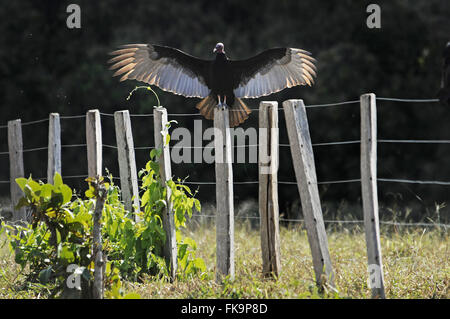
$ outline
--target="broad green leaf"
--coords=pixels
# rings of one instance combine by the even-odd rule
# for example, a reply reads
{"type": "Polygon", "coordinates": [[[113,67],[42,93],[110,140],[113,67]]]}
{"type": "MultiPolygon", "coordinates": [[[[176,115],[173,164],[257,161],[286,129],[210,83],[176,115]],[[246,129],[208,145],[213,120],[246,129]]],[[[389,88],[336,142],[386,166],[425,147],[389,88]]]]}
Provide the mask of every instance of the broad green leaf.
{"type": "Polygon", "coordinates": [[[166,134],[165,141],[165,145],[169,145],[170,139],[170,135],[168,134],[166,134]]]}
{"type": "Polygon", "coordinates": [[[50,277],[52,273],[52,267],[50,266],[40,272],[39,275],[39,279],[40,283],[45,285],[46,284],[49,282],[50,277]]]}
{"type": "Polygon", "coordinates": [[[29,205],[29,203],[27,199],[28,198],[22,197],[21,197],[18,202],[16,206],[15,207],[16,210],[18,210],[23,207],[25,207],[29,205]]]}
{"type": "Polygon", "coordinates": [[[36,192],[41,190],[41,185],[35,181],[33,180],[29,180],[27,184],[30,187],[32,191],[36,193],[36,192]]]}
{"type": "Polygon", "coordinates": [[[40,196],[46,199],[49,199],[51,197],[52,193],[53,189],[54,191],[54,186],[50,184],[43,184],[41,188],[40,196]]]}
{"type": "Polygon", "coordinates": [[[85,196],[88,198],[92,198],[96,195],[94,195],[94,190],[91,186],[89,189],[85,191],[85,196]]]}
{"type": "Polygon", "coordinates": [[[141,199],[141,206],[144,207],[148,202],[150,198],[150,194],[149,190],[146,190],[143,195],[141,199]]]}
{"type": "Polygon", "coordinates": [[[25,186],[27,183],[27,179],[22,177],[18,178],[15,179],[15,180],[17,184],[18,184],[22,191],[23,191],[25,186]]]}
{"type": "Polygon", "coordinates": [[[193,262],[195,267],[199,269],[202,272],[206,271],[206,266],[203,259],[201,258],[195,258],[193,262]]]}
{"type": "Polygon", "coordinates": [[[65,245],[63,245],[60,252],[60,258],[64,260],[68,263],[74,262],[75,258],[73,251],[69,250],[71,249],[65,245]]]}
{"type": "Polygon", "coordinates": [[[194,198],[194,202],[196,210],[199,212],[201,211],[201,204],[199,200],[195,199],[194,198]]]}
{"type": "Polygon", "coordinates": [[[55,187],[59,187],[64,184],[63,183],[61,175],[57,172],[56,172],[54,176],[54,181],[53,183],[55,187]]]}
{"type": "Polygon", "coordinates": [[[156,162],[150,162],[150,166],[151,170],[152,170],[156,173],[160,172],[159,171],[159,164],[156,162]]]}
{"type": "Polygon", "coordinates": [[[186,244],[181,244],[180,246],[179,244],[178,253],[178,257],[179,259],[183,259],[186,253],[188,245],[186,244]]]}
{"type": "Polygon", "coordinates": [[[157,154],[157,150],[156,149],[152,149],[150,152],[150,158],[153,160],[157,154]]]}
{"type": "Polygon", "coordinates": [[[70,187],[64,184],[63,183],[60,187],[63,198],[63,204],[67,203],[71,200],[72,196],[72,191],[70,187]]]}

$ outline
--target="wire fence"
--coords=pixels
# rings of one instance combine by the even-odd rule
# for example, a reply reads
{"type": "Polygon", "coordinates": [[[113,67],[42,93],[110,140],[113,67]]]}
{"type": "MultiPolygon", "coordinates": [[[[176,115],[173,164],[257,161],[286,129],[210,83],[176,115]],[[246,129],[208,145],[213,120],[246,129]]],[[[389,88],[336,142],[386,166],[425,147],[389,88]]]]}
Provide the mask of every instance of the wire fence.
{"type": "MultiPolygon", "coordinates": [[[[377,178],[378,182],[402,183],[411,184],[433,185],[450,186],[450,181],[424,180],[397,179],[395,178],[377,178]]],[[[378,139],[377,143],[394,143],[417,144],[450,144],[450,140],[424,140],[402,139],[378,139]]],[[[381,224],[404,226],[443,227],[447,229],[450,225],[438,223],[405,223],[389,221],[380,221],[381,224]]],[[[410,99],[396,98],[376,97],[376,100],[409,103],[433,103],[440,101],[437,99],[410,99]]],[[[360,104],[360,99],[333,103],[305,105],[306,108],[320,108],[347,105],[360,104]]],[[[347,141],[330,142],[312,143],[313,147],[360,144],[360,140],[349,140],[347,141]]],[[[340,184],[361,182],[360,178],[349,179],[326,181],[318,181],[317,184],[340,184]]],[[[363,223],[363,220],[325,220],[326,223],[337,223],[344,224],[363,223]]],[[[215,181],[183,181],[184,184],[193,185],[216,185],[215,181]]],[[[190,117],[201,116],[201,113],[169,113],[168,116],[173,117],[190,117]]],[[[215,148],[212,146],[179,146],[175,145],[170,148],[196,149],[215,148]]],[[[21,123],[22,126],[26,126],[48,122],[48,118],[21,123]]],[[[24,149],[21,151],[25,153],[48,150],[47,146],[34,148],[24,149]]],[[[251,181],[233,181],[233,185],[250,185],[260,183],[256,180],[251,181]]],[[[86,118],[86,115],[62,115],[59,119],[75,119],[86,118]]],[[[86,143],[78,144],[66,144],[60,146],[63,148],[87,147],[86,143]]],[[[62,176],[67,179],[87,178],[87,174],[83,175],[74,175],[62,176]]],[[[244,145],[232,145],[236,148],[241,148],[258,147],[258,144],[248,144],[244,145]]],[[[297,181],[278,181],[278,184],[285,185],[297,185],[297,181]]],[[[134,150],[148,150],[154,148],[154,146],[136,146],[134,150]]],[[[153,117],[153,114],[130,114],[130,117],[153,117]]],[[[293,222],[304,222],[300,219],[290,219],[280,218],[280,221],[293,222]]],[[[118,149],[116,145],[102,144],[103,148],[118,149]]],[[[101,116],[108,117],[115,117],[112,113],[99,112],[101,116]]],[[[202,215],[196,214],[193,216],[202,217],[216,217],[212,215],[202,215]]],[[[0,180],[0,184],[9,184],[11,180],[0,180]]],[[[279,147],[291,147],[286,143],[279,143],[279,147]]],[[[9,151],[2,151],[0,155],[9,155],[9,151]]],[[[259,219],[259,217],[246,216],[236,218],[255,218],[259,219]]],[[[1,125],[0,129],[8,128],[8,125],[1,125]]],[[[120,180],[119,176],[112,179],[120,180]]],[[[253,111],[259,111],[259,109],[250,109],[253,111]]],[[[38,178],[44,181],[48,178],[38,178]]]]}
{"type": "MultiPolygon", "coordinates": [[[[417,222],[413,223],[407,222],[385,221],[379,221],[380,224],[387,225],[395,226],[428,227],[441,227],[445,229],[449,228],[450,224],[438,223],[429,223],[417,222]]],[[[365,220],[326,220],[325,218],[324,223],[333,224],[363,224],[365,220]]],[[[234,219],[255,220],[261,220],[260,216],[248,216],[236,215],[234,219]]],[[[306,221],[303,219],[293,219],[279,217],[279,221],[285,222],[302,223],[306,221]]],[[[217,217],[214,215],[200,214],[194,213],[191,215],[194,217],[215,219],[217,217]]]]}

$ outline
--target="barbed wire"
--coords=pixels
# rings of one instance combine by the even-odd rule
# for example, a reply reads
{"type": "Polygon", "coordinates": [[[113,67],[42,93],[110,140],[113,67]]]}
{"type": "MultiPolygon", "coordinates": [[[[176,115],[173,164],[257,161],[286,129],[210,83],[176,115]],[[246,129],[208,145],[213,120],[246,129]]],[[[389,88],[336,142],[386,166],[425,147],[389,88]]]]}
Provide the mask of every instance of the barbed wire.
{"type": "Polygon", "coordinates": [[[48,122],[50,120],[48,118],[44,119],[38,120],[26,122],[21,123],[21,126],[24,126],[36,124],[44,122],[48,122]]]}
{"type": "Polygon", "coordinates": [[[413,184],[423,184],[438,185],[442,185],[446,186],[450,185],[450,182],[443,181],[439,181],[427,180],[429,181],[423,180],[419,180],[399,179],[395,179],[381,178],[377,178],[377,181],[386,182],[408,183],[413,184]]]}
{"type": "Polygon", "coordinates": [[[74,115],[72,116],[60,116],[60,119],[73,119],[84,118],[87,116],[85,115],[74,115]]]}
{"type": "MultiPolygon", "coordinates": [[[[420,103],[439,102],[439,99],[408,99],[400,98],[380,97],[376,97],[376,100],[385,101],[390,101],[412,103],[420,103]]],[[[305,105],[306,108],[313,108],[335,106],[354,104],[360,103],[360,99],[356,100],[352,100],[340,102],[333,103],[319,104],[315,104],[305,105]]],[[[200,113],[169,113],[168,116],[181,116],[179,117],[188,116],[200,116],[200,113]]],[[[74,115],[70,116],[66,115],[60,115],[60,119],[67,119],[84,118],[87,116],[84,114],[82,115],[74,115]]],[[[49,118],[43,119],[21,123],[21,125],[29,125],[36,124],[44,122],[49,121],[49,118]]],[[[134,113],[129,115],[132,117],[153,117],[153,114],[150,113],[146,114],[142,114],[134,113]]],[[[104,116],[114,117],[114,114],[110,113],[100,112],[99,113],[104,116]]],[[[7,128],[9,125],[1,125],[0,129],[7,128]]],[[[251,111],[259,111],[259,108],[255,108],[251,111]]],[[[280,110],[283,108],[279,108],[280,110]]]]}
{"type": "MultiPolygon", "coordinates": [[[[386,221],[379,221],[380,224],[396,226],[406,226],[437,227],[442,227],[446,229],[450,227],[450,224],[438,223],[425,223],[421,222],[415,223],[406,222],[386,221]]],[[[349,224],[360,224],[364,223],[364,220],[330,220],[325,219],[323,223],[349,224]]],[[[302,219],[292,219],[279,217],[279,221],[286,222],[292,222],[302,223],[306,220],[302,219]]],[[[250,219],[259,220],[262,218],[259,216],[247,216],[235,215],[234,217],[237,219],[250,219]]],[[[202,217],[214,219],[216,218],[216,215],[198,214],[193,213],[191,217],[202,217]]]]}
{"type": "Polygon", "coordinates": [[[404,143],[423,144],[450,144],[450,140],[400,140],[384,139],[380,139],[376,141],[380,143],[404,143]]]}
{"type": "Polygon", "coordinates": [[[376,100],[389,101],[403,102],[412,103],[420,103],[435,102],[439,102],[439,99],[410,99],[398,98],[380,97],[376,97],[376,100]]]}
{"type": "MultiPolygon", "coordinates": [[[[404,143],[427,144],[450,144],[450,140],[428,140],[380,139],[376,142],[383,143],[404,143]]],[[[444,185],[450,185],[450,182],[443,181],[398,179],[378,178],[377,181],[386,182],[444,185]]],[[[439,102],[439,99],[409,99],[393,98],[377,97],[376,100],[415,103],[439,102]]],[[[438,226],[447,228],[449,225],[444,224],[412,223],[402,223],[390,221],[380,221],[380,224],[415,226],[438,226]]],[[[334,106],[355,104],[360,103],[360,100],[352,100],[343,102],[309,105],[304,106],[307,108],[316,108],[334,106]]],[[[313,143],[312,146],[319,146],[356,144],[360,143],[360,140],[348,140],[350,141],[331,142],[313,143]]],[[[346,180],[324,181],[316,183],[318,184],[332,184],[361,182],[361,179],[347,179],[346,180]]],[[[168,116],[179,117],[200,116],[200,113],[169,113],[168,116]]],[[[217,182],[184,181],[185,184],[204,185],[215,185],[217,182]]],[[[49,117],[44,119],[20,123],[23,126],[31,125],[49,121],[49,117]]],[[[362,223],[365,221],[357,220],[351,221],[329,220],[323,222],[332,223],[362,223]]],[[[48,150],[48,147],[36,147],[22,150],[24,153],[44,150],[48,150]]],[[[236,181],[232,183],[238,185],[253,184],[258,184],[258,181],[236,181]]],[[[79,147],[85,147],[87,144],[66,144],[60,146],[64,148],[79,147]]],[[[61,119],[66,119],[85,118],[87,115],[75,115],[71,116],[60,116],[61,119]]],[[[212,148],[214,147],[192,146],[174,146],[170,148],[212,148]]],[[[130,114],[131,117],[153,117],[153,114],[130,114]]],[[[279,181],[278,184],[293,185],[297,185],[296,181],[279,181]]],[[[87,178],[87,175],[71,175],[69,176],[64,176],[64,178],[87,178]]],[[[255,147],[259,144],[249,144],[247,145],[234,145],[234,147],[255,147]]],[[[280,221],[302,222],[304,220],[288,219],[280,218],[280,221]]],[[[135,147],[135,150],[150,149],[155,146],[142,146],[140,147],[135,147]]],[[[103,144],[103,147],[117,149],[118,147],[113,145],[103,144]]],[[[99,112],[103,116],[114,117],[114,114],[99,112]]],[[[284,147],[290,147],[290,144],[280,143],[279,146],[284,147]]],[[[0,152],[0,155],[8,155],[10,152],[0,152]]],[[[11,183],[7,180],[5,181],[0,181],[1,184],[11,183]]],[[[0,128],[7,128],[9,125],[2,125],[0,128]]],[[[112,177],[116,180],[120,180],[120,177],[112,177]]],[[[259,111],[259,109],[250,109],[253,111],[259,111]]],[[[46,178],[40,178],[40,180],[46,180],[46,178]]]]}
{"type": "Polygon", "coordinates": [[[65,144],[60,146],[63,148],[67,148],[80,147],[84,147],[88,145],[85,143],[83,144],[65,144]]]}
{"type": "MultiPolygon", "coordinates": [[[[378,139],[377,142],[380,143],[394,143],[425,144],[450,144],[450,140],[408,140],[386,139],[378,139]]],[[[348,141],[332,142],[312,143],[312,147],[321,146],[343,145],[352,144],[359,144],[361,140],[350,140],[348,141]]],[[[188,146],[186,145],[180,146],[175,145],[169,147],[173,149],[179,148],[190,149],[211,149],[215,147],[211,146],[188,146]]],[[[80,144],[65,144],[61,145],[62,148],[79,147],[84,147],[88,145],[85,142],[80,144]]],[[[23,152],[27,152],[38,151],[48,149],[48,147],[38,147],[36,148],[24,149],[23,152]]],[[[256,147],[260,144],[246,144],[244,145],[233,145],[234,148],[239,148],[256,147]]],[[[140,147],[135,147],[136,150],[145,149],[150,149],[155,147],[153,146],[142,146],[140,147]]],[[[116,149],[119,147],[113,145],[103,144],[103,148],[104,147],[116,149]]],[[[290,144],[286,143],[279,143],[279,147],[290,147],[290,144]]],[[[8,150],[0,153],[0,155],[7,155],[9,154],[8,150]]]]}
{"type": "MultiPolygon", "coordinates": [[[[450,182],[442,181],[434,181],[430,180],[426,181],[420,180],[396,179],[381,178],[377,178],[377,182],[389,182],[400,183],[423,184],[428,184],[437,185],[450,186],[450,182]]],[[[317,182],[318,185],[331,184],[341,184],[350,183],[361,182],[361,179],[347,179],[343,180],[337,180],[325,181],[317,182]]],[[[217,183],[213,181],[206,181],[208,182],[200,181],[183,181],[182,184],[193,185],[214,185],[217,183]]],[[[260,181],[233,181],[233,184],[238,185],[245,185],[258,184],[260,181]]],[[[278,184],[287,185],[296,185],[299,184],[295,181],[278,181],[278,184]]],[[[71,175],[69,176],[63,176],[63,178],[87,178],[87,175],[71,175]]],[[[10,180],[4,180],[0,182],[1,183],[10,183],[10,180]]],[[[113,177],[113,179],[120,180],[120,177],[113,177]]],[[[46,179],[45,177],[40,179],[46,179]]]]}
{"type": "Polygon", "coordinates": [[[360,100],[350,100],[352,101],[348,101],[333,103],[321,104],[309,105],[305,105],[305,108],[317,108],[333,106],[347,105],[352,104],[360,103],[360,100]]]}
{"type": "Polygon", "coordinates": [[[118,147],[113,145],[103,144],[102,145],[102,146],[107,148],[118,149],[118,147]]]}
{"type": "Polygon", "coordinates": [[[99,114],[103,116],[114,117],[114,114],[109,113],[99,112],[99,114]]]}
{"type": "Polygon", "coordinates": [[[44,150],[48,150],[48,147],[36,147],[38,148],[23,149],[22,152],[24,153],[38,151],[44,150]]]}

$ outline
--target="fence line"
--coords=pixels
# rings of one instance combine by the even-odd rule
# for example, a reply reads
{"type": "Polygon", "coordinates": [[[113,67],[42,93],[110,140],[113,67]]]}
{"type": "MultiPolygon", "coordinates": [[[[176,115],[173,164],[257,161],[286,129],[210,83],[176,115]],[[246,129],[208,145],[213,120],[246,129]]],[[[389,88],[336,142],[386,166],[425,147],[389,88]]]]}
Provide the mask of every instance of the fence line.
{"type": "MultiPolygon", "coordinates": [[[[118,149],[118,147],[113,145],[103,144],[102,146],[107,148],[118,149]]],[[[135,148],[136,150],[136,147],[135,148]]]]}
{"type": "Polygon", "coordinates": [[[61,147],[66,148],[81,147],[85,147],[88,145],[85,143],[83,144],[71,144],[61,145],[61,147]]]}
{"type": "Polygon", "coordinates": [[[403,102],[414,103],[418,103],[435,102],[439,102],[439,99],[411,99],[395,98],[377,97],[376,96],[376,100],[389,101],[403,102]]]}
{"type": "MultiPolygon", "coordinates": [[[[387,182],[417,184],[427,184],[449,186],[450,182],[445,181],[425,180],[416,180],[387,178],[376,178],[380,182],[387,182]]],[[[380,139],[376,142],[383,143],[400,143],[423,144],[450,144],[450,140],[423,140],[393,139],[380,139]]],[[[376,97],[376,100],[386,101],[423,103],[430,102],[438,102],[438,99],[410,99],[394,98],[376,97]]],[[[359,144],[361,140],[349,140],[347,141],[314,143],[311,145],[317,147],[322,146],[359,144]]],[[[305,106],[308,108],[346,105],[359,103],[359,100],[350,100],[341,102],[310,105],[305,106]]],[[[325,181],[319,182],[316,184],[334,184],[360,182],[360,179],[347,179],[345,180],[325,181]]],[[[23,126],[36,124],[49,121],[49,118],[20,123],[23,126]]],[[[21,150],[24,153],[46,150],[48,150],[47,146],[43,147],[39,147],[26,149],[21,150]]],[[[185,181],[186,184],[203,185],[212,185],[216,182],[185,181]]],[[[200,113],[173,113],[168,116],[196,116],[201,115],[200,113]]],[[[214,148],[210,146],[201,147],[197,146],[172,146],[171,149],[182,148],[196,149],[199,148],[214,148]]],[[[84,142],[79,144],[66,144],[60,146],[65,148],[82,147],[87,147],[84,142]]],[[[60,116],[61,119],[67,119],[86,118],[85,114],[79,115],[60,116]]],[[[259,181],[237,181],[233,183],[238,185],[257,184],[259,181]]],[[[130,114],[131,117],[153,117],[153,114],[130,114]]],[[[250,144],[248,145],[234,145],[235,148],[243,148],[260,146],[257,144],[250,144]]],[[[296,181],[279,181],[278,184],[292,185],[296,185],[296,181]]],[[[143,146],[139,147],[134,147],[135,150],[144,150],[151,149],[155,146],[143,146]]],[[[114,145],[103,144],[102,146],[106,148],[119,149],[114,145]]],[[[86,177],[83,175],[75,175],[71,176],[63,176],[66,178],[73,178],[86,177]]],[[[100,112],[100,115],[105,116],[114,117],[114,114],[100,112]]],[[[279,147],[290,147],[290,145],[285,143],[279,143],[279,147]]],[[[0,155],[9,155],[8,151],[0,152],[0,155]]],[[[10,183],[10,180],[0,181],[1,184],[10,183]]],[[[0,128],[7,128],[9,125],[2,125],[0,128]]],[[[252,109],[255,111],[259,111],[259,109],[252,109]]]]}
{"type": "MultiPolygon", "coordinates": [[[[378,221],[382,224],[396,226],[404,226],[408,227],[410,226],[437,227],[450,228],[450,224],[438,223],[424,223],[422,222],[416,223],[400,222],[390,221],[378,221]]],[[[363,224],[365,220],[326,220],[325,218],[324,223],[350,224],[363,224]]],[[[279,217],[279,221],[301,223],[305,221],[304,219],[292,219],[279,217]]],[[[252,219],[259,220],[262,219],[258,216],[244,216],[236,215],[235,218],[238,219],[252,219]]],[[[196,217],[215,218],[215,215],[199,214],[194,213],[191,217],[196,217]]]]}
{"type": "Polygon", "coordinates": [[[350,100],[352,101],[347,101],[334,103],[320,104],[311,105],[307,105],[304,107],[309,108],[319,108],[323,107],[336,106],[352,104],[356,104],[360,102],[359,100],[350,100]]]}
{"type": "MultiPolygon", "coordinates": [[[[439,99],[408,99],[398,98],[380,97],[376,97],[376,100],[385,101],[407,102],[412,103],[420,103],[435,102],[439,102],[439,99]]],[[[309,108],[326,107],[353,104],[359,103],[359,100],[350,100],[348,101],[338,102],[334,103],[318,104],[307,105],[304,107],[309,108]]],[[[199,113],[169,113],[168,116],[197,116],[202,115],[199,113]]],[[[22,125],[30,125],[48,121],[48,118],[27,122],[22,123],[22,125]]],[[[74,115],[72,116],[60,116],[61,120],[62,119],[86,118],[86,115],[74,115]]],[[[154,114],[130,114],[131,117],[152,117],[154,114]]],[[[114,114],[101,112],[100,111],[100,115],[114,117],[114,114]]],[[[0,129],[7,128],[7,125],[1,125],[0,129]]],[[[250,109],[253,111],[259,111],[259,109],[250,109]]]]}
{"type": "MultiPolygon", "coordinates": [[[[417,180],[397,179],[377,178],[377,181],[382,182],[386,182],[418,184],[427,184],[449,186],[450,182],[442,181],[427,181],[417,180]]],[[[325,184],[339,184],[359,182],[362,180],[360,179],[349,179],[345,180],[340,180],[328,181],[316,182],[320,185],[325,184]]],[[[217,182],[187,181],[183,181],[182,184],[195,185],[215,185],[217,182]]],[[[260,181],[234,181],[233,184],[238,185],[254,184],[258,184],[260,181]]],[[[293,181],[278,181],[278,184],[291,185],[297,185],[297,182],[293,181]]],[[[85,175],[79,175],[61,176],[64,178],[87,178],[87,174],[85,175]]],[[[11,180],[2,180],[0,183],[9,183],[11,180]]],[[[46,180],[46,178],[37,178],[41,180],[46,180]]],[[[120,177],[112,177],[115,179],[120,179],[120,177]]]]}
{"type": "Polygon", "coordinates": [[[47,147],[36,147],[38,148],[24,149],[22,151],[23,153],[37,151],[46,150],[49,148],[47,147]]]}
{"type": "MultiPolygon", "coordinates": [[[[446,186],[450,186],[450,182],[442,181],[436,181],[428,180],[430,181],[415,180],[399,179],[377,178],[377,182],[390,182],[399,183],[420,184],[439,185],[446,186]]],[[[318,185],[339,184],[352,183],[357,182],[361,182],[361,179],[349,179],[345,180],[341,180],[327,181],[317,182],[318,185]]],[[[182,184],[193,185],[215,185],[216,182],[188,181],[183,181],[182,184]]],[[[234,181],[233,184],[237,185],[258,184],[260,181],[234,181]]],[[[297,185],[297,182],[293,181],[278,181],[278,184],[289,185],[297,185]]],[[[85,175],[81,175],[61,176],[64,178],[87,178],[87,174],[85,175]]],[[[1,180],[0,184],[5,183],[10,183],[10,180],[1,180]]],[[[113,177],[113,179],[120,180],[120,177],[113,177]]],[[[46,180],[46,178],[38,178],[41,180],[46,180]]]]}
{"type": "Polygon", "coordinates": [[[428,184],[439,185],[443,185],[445,186],[450,185],[450,182],[442,181],[434,181],[430,180],[428,181],[418,180],[398,179],[379,178],[376,180],[383,182],[396,182],[401,183],[420,184],[428,184]]]}
{"type": "MultiPolygon", "coordinates": [[[[302,222],[306,227],[317,285],[321,288],[324,280],[334,288],[334,276],[324,223],[349,224],[364,224],[369,267],[375,265],[381,268],[381,288],[372,289],[372,297],[384,298],[383,276],[379,230],[379,225],[441,227],[447,229],[449,225],[441,223],[413,223],[390,221],[379,221],[378,213],[377,182],[389,182],[446,185],[450,182],[440,181],[377,178],[377,143],[450,144],[450,140],[435,140],[377,139],[376,100],[425,103],[439,101],[435,99],[422,99],[376,98],[375,93],[361,95],[360,99],[326,104],[303,105],[303,100],[287,100],[283,105],[289,144],[279,144],[279,131],[272,132],[267,136],[260,132],[258,144],[232,145],[229,127],[229,109],[223,110],[215,109],[214,127],[221,132],[223,140],[215,134],[214,146],[173,146],[172,149],[194,149],[215,148],[215,178],[213,182],[185,181],[180,184],[216,185],[216,216],[202,215],[216,219],[216,280],[221,282],[224,275],[234,277],[234,208],[233,185],[259,185],[259,216],[239,216],[235,218],[260,219],[263,262],[263,273],[278,275],[279,269],[279,221],[302,222]],[[361,105],[361,136],[359,140],[311,143],[306,108],[318,108],[354,104],[361,105]],[[317,182],[313,151],[313,146],[361,144],[361,178],[317,182]],[[361,182],[364,220],[324,220],[318,189],[318,184],[337,184],[361,182]],[[234,181],[232,169],[232,148],[258,147],[258,180],[234,181]],[[298,187],[304,219],[279,218],[278,184],[293,185],[298,187]],[[296,181],[278,181],[277,171],[272,166],[277,167],[279,146],[290,147],[296,181]],[[262,157],[269,154],[270,168],[262,157]]],[[[120,180],[124,205],[129,212],[139,207],[139,186],[136,169],[135,150],[147,150],[155,147],[151,146],[134,147],[130,117],[153,117],[155,145],[163,145],[163,156],[158,159],[163,184],[172,177],[169,147],[165,135],[160,136],[161,129],[167,134],[167,115],[174,117],[199,117],[200,113],[178,113],[168,114],[165,108],[159,107],[151,114],[131,114],[127,111],[118,111],[113,114],[90,110],[85,115],[61,116],[52,112],[49,118],[21,123],[20,118],[7,123],[9,152],[0,152],[0,154],[10,154],[10,181],[0,181],[0,184],[10,183],[12,207],[16,204],[21,193],[14,178],[24,176],[23,153],[48,150],[48,161],[47,178],[39,178],[52,182],[53,172],[60,170],[61,148],[87,147],[87,174],[62,176],[67,179],[103,175],[102,151],[104,147],[118,150],[119,169],[120,177],[109,176],[113,180],[120,180]],[[61,145],[59,118],[65,119],[86,118],[86,143],[61,145]],[[49,121],[49,146],[23,149],[22,126],[37,124],[49,121]],[[115,121],[116,145],[102,145],[101,116],[113,117],[115,121]],[[57,126],[51,121],[57,116],[57,126]]],[[[168,204],[162,217],[166,238],[164,257],[171,266],[172,278],[176,273],[177,247],[173,222],[173,211],[170,202],[170,188],[167,188],[166,200],[168,204]]],[[[274,102],[262,102],[259,109],[251,109],[259,114],[259,128],[278,128],[278,104],[274,102]]],[[[16,211],[12,219],[28,219],[27,214],[16,211]]]]}
{"type": "Polygon", "coordinates": [[[61,119],[73,119],[84,118],[87,116],[83,114],[84,115],[80,115],[66,116],[60,116],[61,119]]]}
{"type": "Polygon", "coordinates": [[[404,143],[423,144],[450,144],[450,140],[401,140],[383,139],[379,139],[378,142],[381,143],[404,143]]]}
{"type": "MultiPolygon", "coordinates": [[[[394,143],[423,144],[450,144],[450,140],[407,140],[385,139],[380,139],[376,141],[379,143],[394,143]]],[[[350,141],[331,142],[313,143],[312,145],[313,147],[318,146],[346,145],[351,144],[360,144],[360,140],[348,140],[350,141]]],[[[211,146],[172,146],[169,148],[176,149],[180,148],[187,149],[211,149],[215,147],[211,146]]],[[[85,144],[65,144],[60,146],[64,148],[77,147],[84,147],[88,145],[84,143],[85,144]]],[[[246,144],[244,145],[233,145],[234,148],[239,148],[256,147],[260,144],[246,144]]],[[[24,149],[23,152],[27,152],[38,151],[47,149],[47,147],[36,147],[38,148],[24,149]]],[[[154,148],[154,146],[143,146],[139,147],[133,147],[137,150],[150,149],[154,148]]],[[[117,146],[111,145],[103,144],[103,147],[117,149],[117,146]]],[[[282,147],[290,147],[290,145],[286,143],[280,143],[279,146],[282,147]]],[[[4,152],[0,152],[0,155],[7,155],[10,153],[6,151],[4,152]]]]}
{"type": "Polygon", "coordinates": [[[38,120],[26,122],[21,123],[22,126],[33,125],[31,124],[36,124],[49,121],[49,119],[48,118],[44,119],[38,120]]]}

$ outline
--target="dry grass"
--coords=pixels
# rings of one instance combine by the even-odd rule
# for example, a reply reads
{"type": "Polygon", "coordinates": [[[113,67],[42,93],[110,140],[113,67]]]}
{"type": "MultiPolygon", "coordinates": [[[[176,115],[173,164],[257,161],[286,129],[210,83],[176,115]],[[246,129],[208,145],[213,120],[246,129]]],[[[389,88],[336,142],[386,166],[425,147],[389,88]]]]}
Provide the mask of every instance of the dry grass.
{"type": "MultiPolygon", "coordinates": [[[[125,283],[128,292],[137,292],[144,298],[370,298],[370,292],[366,284],[367,277],[366,252],[364,232],[357,227],[350,230],[342,228],[328,231],[328,241],[334,269],[338,294],[318,294],[314,284],[314,277],[310,252],[305,230],[301,228],[281,228],[281,240],[282,270],[278,280],[266,279],[261,276],[261,256],[259,230],[251,228],[249,224],[236,225],[235,235],[236,277],[233,282],[226,281],[224,285],[217,285],[214,280],[215,250],[215,226],[207,224],[185,234],[195,239],[198,245],[198,255],[204,259],[208,269],[203,278],[197,277],[176,282],[172,284],[149,277],[144,279],[142,283],[125,283]]],[[[418,229],[405,229],[399,232],[382,228],[382,236],[381,240],[385,275],[386,292],[387,298],[449,298],[450,270],[450,258],[448,233],[439,229],[428,230],[418,229]]],[[[39,286],[23,283],[23,276],[5,246],[0,252],[0,298],[45,298],[46,294],[39,286]],[[27,289],[15,289],[19,285],[27,289]]]]}
{"type": "MultiPolygon", "coordinates": [[[[318,297],[337,298],[370,298],[370,292],[367,285],[367,264],[364,232],[357,227],[351,231],[343,229],[328,232],[329,247],[335,273],[335,278],[339,294],[318,295],[316,291],[309,246],[305,230],[298,228],[281,228],[281,240],[282,270],[278,280],[264,279],[261,275],[261,255],[259,231],[244,224],[237,227],[235,232],[236,260],[236,277],[233,283],[229,282],[222,286],[214,283],[215,247],[215,226],[208,227],[204,226],[187,234],[197,241],[199,253],[209,267],[205,280],[195,278],[170,284],[146,278],[143,284],[130,284],[129,289],[140,294],[145,298],[314,298],[318,297]]],[[[381,239],[387,298],[449,298],[450,270],[450,254],[448,246],[448,233],[439,230],[425,231],[421,229],[408,230],[399,233],[383,231],[381,239]]]]}

